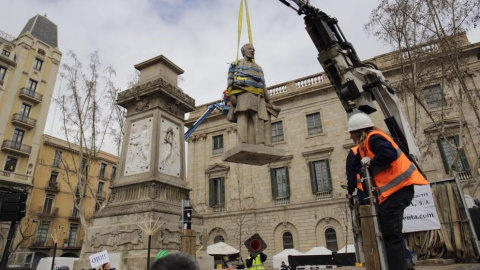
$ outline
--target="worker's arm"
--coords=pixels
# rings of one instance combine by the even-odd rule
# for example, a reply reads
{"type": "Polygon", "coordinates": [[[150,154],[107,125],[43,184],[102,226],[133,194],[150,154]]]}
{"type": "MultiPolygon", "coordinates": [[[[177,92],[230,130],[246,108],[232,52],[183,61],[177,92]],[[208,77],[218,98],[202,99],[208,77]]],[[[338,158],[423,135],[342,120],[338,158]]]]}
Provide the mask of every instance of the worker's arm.
{"type": "Polygon", "coordinates": [[[260,254],[260,258],[263,264],[264,260],[265,262],[267,258],[267,255],[262,252],[260,254]]]}
{"type": "Polygon", "coordinates": [[[349,154],[347,155],[346,164],[347,185],[347,190],[348,194],[352,195],[355,190],[357,186],[357,174],[359,174],[361,170],[361,165],[359,161],[355,162],[355,155],[353,151],[349,151],[349,154]]]}
{"type": "Polygon", "coordinates": [[[379,135],[372,135],[369,140],[369,144],[371,151],[376,155],[370,162],[370,166],[384,166],[388,165],[397,159],[397,151],[390,142],[383,137],[379,135]]]}
{"type": "Polygon", "coordinates": [[[247,268],[250,268],[252,265],[252,259],[250,256],[246,258],[246,263],[245,263],[247,268]]]}

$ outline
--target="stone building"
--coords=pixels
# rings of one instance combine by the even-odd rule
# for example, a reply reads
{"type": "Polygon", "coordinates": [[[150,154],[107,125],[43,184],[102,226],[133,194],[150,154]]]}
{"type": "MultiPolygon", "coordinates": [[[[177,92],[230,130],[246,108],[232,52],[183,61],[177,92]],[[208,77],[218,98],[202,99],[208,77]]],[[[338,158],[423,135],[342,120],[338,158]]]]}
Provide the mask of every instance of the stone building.
{"type": "Polygon", "coordinates": [[[51,234],[55,228],[62,227],[65,232],[59,241],[56,256],[71,257],[79,257],[84,239],[84,230],[79,219],[82,212],[88,224],[97,210],[99,210],[110,194],[110,187],[117,174],[118,157],[102,151],[98,152],[96,159],[88,164],[80,160],[79,145],[70,144],[66,141],[47,135],[43,135],[35,172],[33,186],[29,195],[29,202],[26,216],[22,221],[22,227],[18,227],[26,238],[17,232],[16,243],[25,240],[17,251],[29,253],[24,256],[18,256],[17,260],[26,259],[26,263],[33,263],[34,267],[41,258],[52,256],[54,243],[51,234]],[[88,181],[89,189],[84,196],[82,204],[83,209],[74,208],[74,193],[79,193],[77,186],[79,176],[75,172],[79,166],[88,170],[88,181]]]}
{"type": "MultiPolygon", "coordinates": [[[[0,160],[0,190],[8,190],[18,188],[31,191],[33,184],[33,175],[42,142],[42,137],[46,122],[62,54],[58,48],[57,26],[44,16],[36,15],[27,22],[24,28],[16,38],[0,31],[0,107],[2,112],[0,116],[0,139],[1,143],[0,160]]],[[[8,224],[0,223],[0,251],[3,250],[8,229],[8,224]]]]}
{"type": "MultiPolygon", "coordinates": [[[[347,115],[326,75],[320,73],[268,87],[272,101],[283,109],[278,118],[272,120],[272,137],[273,147],[285,150],[286,156],[278,161],[262,166],[254,166],[222,162],[222,154],[237,145],[235,127],[219,112],[212,113],[188,139],[188,185],[192,188],[191,197],[195,211],[203,215],[207,238],[205,246],[222,240],[242,251],[243,258],[248,255],[243,242],[257,231],[269,246],[265,252],[269,257],[266,263],[267,268],[272,268],[272,256],[288,248],[294,248],[304,253],[316,246],[323,246],[335,251],[353,242],[349,211],[342,185],[346,185],[345,162],[348,149],[353,145],[346,130],[347,124],[347,115]]],[[[459,136],[464,136],[464,148],[457,171],[463,183],[471,186],[472,170],[477,159],[479,143],[478,124],[473,110],[466,105],[464,111],[468,122],[460,135],[457,103],[443,101],[454,96],[459,84],[443,85],[441,76],[433,76],[423,87],[421,100],[428,104],[430,110],[449,112],[447,117],[440,118],[439,114],[434,114],[434,118],[445,123],[447,139],[454,144],[459,136]]],[[[422,144],[420,148],[423,154],[423,167],[430,181],[447,177],[446,163],[451,162],[455,154],[454,148],[433,130],[431,120],[412,103],[406,92],[399,89],[400,98],[408,97],[407,108],[410,119],[417,119],[414,124],[416,137],[422,144]],[[418,115],[413,116],[415,109],[418,115]]],[[[480,83],[480,43],[472,44],[464,43],[462,56],[468,71],[467,85],[476,101],[480,101],[477,87],[480,83]]],[[[401,54],[393,52],[367,60],[376,64],[393,84],[400,87],[401,75],[398,59],[401,54]]],[[[190,126],[206,111],[209,104],[198,105],[185,125],[190,126]]],[[[386,130],[381,112],[370,115],[378,127],[386,130]]]]}

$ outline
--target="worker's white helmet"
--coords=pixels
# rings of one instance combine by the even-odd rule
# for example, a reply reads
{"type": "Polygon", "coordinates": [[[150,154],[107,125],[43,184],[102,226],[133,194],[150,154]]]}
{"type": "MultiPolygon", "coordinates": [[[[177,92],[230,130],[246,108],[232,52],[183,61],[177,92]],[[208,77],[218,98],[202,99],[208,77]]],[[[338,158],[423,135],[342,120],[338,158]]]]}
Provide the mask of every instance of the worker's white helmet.
{"type": "Polygon", "coordinates": [[[363,113],[356,113],[349,118],[348,123],[348,127],[347,131],[349,132],[358,130],[371,127],[375,126],[371,119],[367,114],[363,113]]]}

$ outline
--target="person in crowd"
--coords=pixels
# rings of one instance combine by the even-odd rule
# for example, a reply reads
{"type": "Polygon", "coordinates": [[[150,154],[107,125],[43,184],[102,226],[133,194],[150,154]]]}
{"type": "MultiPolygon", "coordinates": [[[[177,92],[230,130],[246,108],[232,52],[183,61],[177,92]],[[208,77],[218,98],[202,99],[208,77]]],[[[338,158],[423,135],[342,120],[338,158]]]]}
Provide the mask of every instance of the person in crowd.
{"type": "Polygon", "coordinates": [[[281,262],[281,266],[280,270],[290,270],[291,268],[290,267],[286,265],[284,261],[281,262]]]}
{"type": "Polygon", "coordinates": [[[267,259],[267,255],[262,252],[256,254],[254,253],[252,253],[247,257],[246,262],[246,267],[251,270],[262,270],[264,269],[264,265],[263,264],[266,260],[267,259]]]}
{"type": "Polygon", "coordinates": [[[198,262],[191,256],[188,254],[179,252],[177,253],[170,254],[156,260],[149,270],[200,270],[198,262]]]}
{"type": "Polygon", "coordinates": [[[370,173],[373,178],[373,183],[376,187],[376,196],[378,207],[378,215],[381,229],[385,245],[388,264],[390,270],[403,270],[407,269],[405,254],[405,244],[402,233],[403,219],[404,210],[412,201],[414,194],[414,185],[427,185],[428,182],[413,163],[406,156],[392,138],[379,129],[375,127],[369,116],[363,113],[356,113],[349,118],[348,123],[348,131],[353,142],[359,145],[358,154],[355,159],[354,164],[368,167],[370,173]]]}

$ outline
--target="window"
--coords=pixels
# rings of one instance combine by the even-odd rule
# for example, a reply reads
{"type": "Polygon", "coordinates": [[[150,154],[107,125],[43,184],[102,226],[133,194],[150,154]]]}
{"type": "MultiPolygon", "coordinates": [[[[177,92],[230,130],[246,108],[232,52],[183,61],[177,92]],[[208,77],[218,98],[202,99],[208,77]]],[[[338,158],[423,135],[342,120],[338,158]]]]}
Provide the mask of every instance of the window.
{"type": "Polygon", "coordinates": [[[89,167],[87,163],[87,159],[85,158],[83,158],[80,166],[80,170],[83,172],[84,172],[87,176],[88,172],[89,167]]]}
{"type": "Polygon", "coordinates": [[[6,73],[6,68],[5,68],[1,66],[0,67],[0,80],[4,80],[6,73]]]}
{"type": "Polygon", "coordinates": [[[43,61],[37,58],[34,60],[33,69],[39,71],[40,71],[42,67],[43,63],[43,61]]]}
{"type": "Polygon", "coordinates": [[[275,168],[271,169],[271,176],[272,194],[274,198],[280,198],[289,197],[290,195],[290,190],[288,172],[288,167],[283,167],[279,168],[275,168]]]}
{"type": "Polygon", "coordinates": [[[326,246],[329,250],[334,251],[338,251],[338,246],[337,242],[336,231],[332,228],[327,228],[325,232],[326,246]]]}
{"type": "Polygon", "coordinates": [[[114,180],[116,176],[116,169],[118,169],[114,166],[112,166],[111,179],[112,180],[114,180]]]}
{"type": "Polygon", "coordinates": [[[16,157],[8,156],[7,157],[4,169],[6,171],[14,172],[15,171],[18,160],[16,157]]]}
{"type": "Polygon", "coordinates": [[[332,184],[330,171],[329,164],[329,159],[324,159],[326,160],[314,161],[310,162],[309,165],[311,181],[312,188],[312,192],[332,191],[332,184]]]}
{"type": "Polygon", "coordinates": [[[67,241],[68,246],[75,246],[76,242],[78,227],[78,225],[76,224],[71,224],[70,227],[68,237],[68,243],[67,241]]]}
{"type": "Polygon", "coordinates": [[[28,104],[22,103],[21,108],[19,114],[25,117],[28,117],[30,113],[31,109],[32,106],[28,104]]]}
{"type": "Polygon", "coordinates": [[[214,243],[224,242],[224,237],[221,235],[217,235],[214,239],[214,243]]]}
{"type": "Polygon", "coordinates": [[[97,190],[97,194],[101,196],[103,196],[103,191],[105,183],[106,182],[99,181],[97,190]]]}
{"type": "Polygon", "coordinates": [[[54,156],[52,164],[55,167],[60,167],[61,162],[62,158],[62,151],[58,150],[55,150],[54,156]]]}
{"type": "Polygon", "coordinates": [[[424,88],[423,92],[424,94],[425,100],[426,106],[427,104],[428,109],[432,109],[447,105],[446,102],[442,89],[439,83],[438,85],[435,85],[424,88]]]}
{"type": "Polygon", "coordinates": [[[289,232],[285,232],[282,237],[283,241],[283,249],[290,249],[294,248],[293,237],[291,233],[289,232]]]}
{"type": "Polygon", "coordinates": [[[35,92],[36,91],[37,83],[36,81],[30,79],[27,84],[27,87],[26,88],[32,92],[35,92]]]}
{"type": "Polygon", "coordinates": [[[41,221],[38,227],[37,232],[36,238],[36,242],[41,243],[45,243],[47,239],[50,222],[48,221],[41,221]]]}
{"type": "MultiPolygon", "coordinates": [[[[447,137],[448,142],[443,138],[439,138],[438,145],[445,170],[448,175],[450,167],[452,163],[456,154],[456,149],[454,148],[459,146],[459,135],[452,136],[447,137]],[[454,145],[456,147],[452,147],[450,144],[454,145]]],[[[459,172],[466,171],[470,171],[469,164],[465,154],[464,149],[461,149],[460,156],[454,169],[459,172]]]]}
{"type": "Polygon", "coordinates": [[[75,206],[74,204],[72,211],[72,217],[79,217],[79,211],[75,206]]]}
{"type": "Polygon", "coordinates": [[[105,178],[105,173],[107,165],[108,164],[102,163],[101,162],[100,174],[99,176],[103,178],[105,178]]]}
{"type": "Polygon", "coordinates": [[[7,57],[11,56],[10,55],[10,51],[5,49],[2,50],[2,55],[6,56],[7,57]]]}
{"type": "Polygon", "coordinates": [[[323,132],[322,125],[320,118],[320,113],[315,113],[307,115],[306,114],[307,123],[308,135],[311,135],[321,133],[323,132]]]}
{"type": "Polygon", "coordinates": [[[49,182],[51,185],[57,183],[58,173],[59,172],[52,171],[51,174],[49,182]]]}
{"type": "Polygon", "coordinates": [[[223,153],[223,135],[216,135],[218,136],[213,136],[213,154],[216,154],[223,153]]]}
{"type": "Polygon", "coordinates": [[[283,122],[281,121],[277,121],[279,122],[272,123],[271,126],[271,141],[274,142],[283,141],[284,139],[283,126],[283,122]]]}
{"type": "Polygon", "coordinates": [[[55,196],[51,194],[47,194],[45,198],[44,206],[43,209],[43,213],[47,214],[51,213],[54,200],[55,196]]]}
{"type": "Polygon", "coordinates": [[[17,129],[15,129],[14,132],[12,140],[11,147],[15,149],[20,150],[21,148],[22,143],[24,135],[24,131],[17,129]]]}
{"type": "Polygon", "coordinates": [[[209,180],[209,186],[210,198],[209,202],[211,207],[223,206],[225,202],[225,194],[224,179],[223,177],[219,177],[217,178],[213,178],[209,180]]]}

